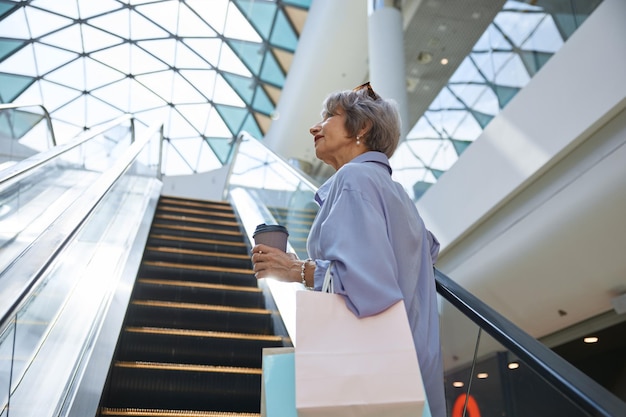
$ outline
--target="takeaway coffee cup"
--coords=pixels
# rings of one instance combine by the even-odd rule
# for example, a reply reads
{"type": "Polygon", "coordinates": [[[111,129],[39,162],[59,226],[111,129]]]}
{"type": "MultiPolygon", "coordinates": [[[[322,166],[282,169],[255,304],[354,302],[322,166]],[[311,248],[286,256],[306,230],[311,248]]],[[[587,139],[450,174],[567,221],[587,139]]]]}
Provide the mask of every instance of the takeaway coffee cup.
{"type": "Polygon", "coordinates": [[[264,244],[286,251],[286,249],[288,234],[287,229],[281,225],[268,225],[264,223],[257,226],[253,235],[253,239],[255,240],[255,244],[264,244]]]}

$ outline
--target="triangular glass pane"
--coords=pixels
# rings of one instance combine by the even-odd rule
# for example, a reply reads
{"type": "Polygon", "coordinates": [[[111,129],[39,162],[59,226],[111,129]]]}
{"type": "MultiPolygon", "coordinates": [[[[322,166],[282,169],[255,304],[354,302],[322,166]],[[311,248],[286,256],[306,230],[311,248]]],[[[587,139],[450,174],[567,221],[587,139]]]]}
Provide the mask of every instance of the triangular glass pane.
{"type": "Polygon", "coordinates": [[[113,12],[110,12],[100,16],[92,18],[88,20],[89,25],[94,26],[110,34],[114,34],[127,40],[130,36],[130,29],[129,25],[130,17],[130,12],[128,9],[124,9],[113,12]]]}
{"type": "Polygon", "coordinates": [[[156,71],[164,70],[168,69],[167,65],[160,61],[141,49],[135,46],[131,46],[131,73],[136,74],[148,73],[156,71]]]}
{"type": "Polygon", "coordinates": [[[416,201],[420,199],[423,195],[433,184],[432,183],[421,181],[419,181],[414,184],[412,188],[414,196],[413,197],[414,201],[416,201]]]}
{"type": "Polygon", "coordinates": [[[186,2],[187,6],[192,8],[195,12],[217,32],[222,33],[225,25],[227,10],[229,6],[230,0],[211,0],[211,7],[207,7],[206,0],[187,0],[186,2]]]}
{"type": "Polygon", "coordinates": [[[494,87],[494,91],[498,98],[500,108],[504,108],[515,95],[519,92],[520,88],[511,87],[495,85],[494,87]]]}
{"type": "Polygon", "coordinates": [[[40,80],[38,85],[42,92],[43,104],[49,112],[53,112],[58,108],[80,96],[83,92],[61,86],[57,84],[48,82],[45,80],[40,80]]]}
{"type": "Polygon", "coordinates": [[[44,45],[40,43],[35,43],[34,46],[35,58],[37,63],[37,67],[40,74],[45,74],[77,58],[77,54],[73,52],[68,52],[55,47],[44,45]]]}
{"type": "Polygon", "coordinates": [[[208,144],[205,140],[202,140],[197,162],[196,168],[196,172],[206,172],[220,168],[224,164],[208,144]]]}
{"type": "Polygon", "coordinates": [[[277,8],[276,4],[268,2],[259,2],[255,0],[235,0],[235,2],[241,11],[247,18],[265,40],[269,37],[277,8]]]}
{"type": "Polygon", "coordinates": [[[80,26],[82,34],[82,39],[84,46],[84,51],[88,53],[98,50],[114,46],[123,43],[122,39],[104,31],[97,29],[85,24],[81,24],[80,26]]]}
{"type": "Polygon", "coordinates": [[[223,76],[228,82],[229,84],[245,102],[249,104],[251,103],[254,91],[254,80],[251,78],[244,77],[232,74],[224,73],[223,76]]]}
{"type": "Polygon", "coordinates": [[[0,72],[18,74],[36,77],[37,75],[36,66],[34,58],[34,49],[32,44],[25,46],[8,57],[4,60],[0,62],[0,72]]]}
{"type": "Polygon", "coordinates": [[[215,103],[224,104],[236,107],[246,107],[246,103],[242,99],[222,77],[218,76],[216,80],[215,89],[214,99],[213,100],[215,103]]]}
{"type": "Polygon", "coordinates": [[[85,78],[85,58],[81,58],[62,66],[58,69],[48,74],[44,77],[46,80],[65,85],[78,90],[85,90],[86,81],[85,78]]]}
{"type": "Polygon", "coordinates": [[[242,131],[246,131],[247,132],[251,135],[256,138],[261,138],[264,136],[263,135],[256,121],[252,115],[249,112],[244,123],[242,127],[238,133],[242,131]]]}
{"type": "Polygon", "coordinates": [[[56,109],[51,113],[51,116],[60,120],[83,127],[83,128],[88,127],[86,115],[86,101],[84,95],[81,94],[71,101],[66,101],[63,106],[56,109]]]}
{"type": "Polygon", "coordinates": [[[528,84],[530,77],[520,56],[516,54],[507,61],[500,70],[496,79],[497,84],[521,88],[528,84]]]}
{"type": "Polygon", "coordinates": [[[211,149],[214,154],[222,164],[227,164],[232,148],[231,138],[206,138],[208,145],[211,149]]]}
{"type": "Polygon", "coordinates": [[[235,54],[228,44],[224,41],[220,56],[218,68],[223,71],[241,75],[246,76],[251,76],[252,74],[248,67],[241,61],[240,57],[235,54]]]}
{"type": "Polygon", "coordinates": [[[134,113],[163,106],[166,104],[163,99],[137,81],[133,80],[130,91],[130,106],[129,112],[134,113]]]}
{"type": "Polygon", "coordinates": [[[449,82],[448,87],[460,101],[469,107],[473,106],[483,95],[488,89],[485,85],[471,84],[450,84],[449,82]]]}
{"type": "Polygon", "coordinates": [[[15,40],[7,39],[0,39],[0,60],[4,59],[4,58],[10,54],[24,45],[27,43],[24,41],[15,40]]]}
{"type": "Polygon", "coordinates": [[[85,65],[86,81],[86,89],[89,90],[97,88],[113,82],[118,81],[126,77],[124,74],[87,57],[84,61],[85,65]]]}
{"type": "Polygon", "coordinates": [[[159,58],[160,61],[164,61],[168,66],[175,67],[176,42],[177,43],[174,39],[159,39],[155,40],[145,40],[136,43],[142,49],[148,52],[154,56],[159,58]]]}
{"type": "Polygon", "coordinates": [[[491,87],[485,86],[485,90],[478,101],[472,105],[473,110],[481,112],[485,114],[489,114],[494,115],[498,114],[500,110],[498,99],[495,93],[491,87]]]}
{"type": "Polygon", "coordinates": [[[521,51],[520,56],[523,62],[526,69],[530,75],[532,78],[545,64],[553,55],[552,53],[546,53],[534,51],[521,51]]]}
{"type": "Polygon", "coordinates": [[[177,34],[178,25],[179,7],[183,4],[178,0],[167,0],[169,1],[157,2],[152,4],[148,4],[136,7],[136,10],[148,18],[167,31],[173,34],[177,34]]]}
{"type": "Polygon", "coordinates": [[[204,132],[207,123],[208,113],[209,104],[204,103],[202,104],[179,104],[175,107],[191,125],[199,132],[204,132]]]}
{"type": "Polygon", "coordinates": [[[219,39],[197,39],[189,38],[182,41],[193,50],[201,54],[202,59],[206,61],[214,67],[218,66],[221,47],[223,42],[219,39]]]}
{"type": "Polygon", "coordinates": [[[131,45],[127,43],[90,54],[91,58],[96,60],[101,63],[117,69],[121,72],[128,75],[130,72],[130,51],[131,45]]]}
{"type": "Polygon", "coordinates": [[[204,135],[208,137],[224,137],[231,138],[234,134],[230,130],[224,121],[221,116],[213,106],[209,112],[208,122],[205,130],[204,135]]]}
{"type": "Polygon", "coordinates": [[[291,66],[293,61],[294,55],[293,53],[285,51],[281,49],[275,48],[271,48],[272,52],[276,58],[283,72],[287,73],[291,66]]]}
{"type": "Polygon", "coordinates": [[[228,106],[222,105],[215,105],[216,109],[228,127],[231,133],[235,135],[240,131],[246,116],[248,114],[247,109],[228,106]]]}
{"type": "Polygon", "coordinates": [[[487,114],[471,109],[469,110],[481,127],[483,130],[491,121],[496,116],[488,114],[487,114]]]}
{"type": "Polygon", "coordinates": [[[135,77],[136,80],[147,88],[152,91],[168,103],[172,103],[173,72],[169,71],[163,71],[155,73],[143,75],[135,77]]]}
{"type": "Polygon", "coordinates": [[[191,137],[200,136],[200,132],[196,131],[192,125],[186,120],[175,110],[171,109],[168,116],[167,121],[165,128],[165,134],[168,138],[172,139],[179,138],[187,138],[191,137]]]}
{"type": "Polygon", "coordinates": [[[284,12],[287,18],[290,22],[296,32],[297,36],[299,37],[303,30],[306,22],[306,19],[308,15],[308,10],[289,6],[285,6],[284,12]]]}
{"type": "Polygon", "coordinates": [[[484,78],[477,69],[472,60],[467,56],[462,62],[449,80],[449,84],[461,83],[478,82],[484,82],[484,78]]]}
{"type": "Polygon", "coordinates": [[[522,19],[520,13],[516,12],[500,11],[494,19],[494,22],[516,46],[520,46],[532,33],[546,15],[542,13],[525,13],[522,19]]]}
{"type": "Polygon", "coordinates": [[[73,1],[45,0],[37,0],[36,4],[37,8],[48,10],[60,15],[69,17],[75,19],[79,17],[77,5],[77,2],[73,1]]]}
{"type": "Polygon", "coordinates": [[[216,32],[209,27],[205,22],[187,7],[183,1],[180,4],[179,12],[178,31],[177,35],[181,37],[216,37],[216,32]]]}
{"type": "Polygon", "coordinates": [[[28,30],[28,26],[23,8],[20,8],[0,20],[0,37],[8,38],[29,39],[31,36],[28,30]]]}
{"type": "Polygon", "coordinates": [[[72,25],[72,26],[41,38],[41,43],[47,44],[69,50],[79,53],[83,53],[83,43],[80,29],[80,25],[72,25]]]}
{"type": "Polygon", "coordinates": [[[554,54],[563,46],[564,41],[551,15],[546,15],[534,32],[522,45],[522,49],[554,54]]]}
{"type": "Polygon", "coordinates": [[[193,171],[187,162],[180,154],[172,141],[167,140],[163,142],[163,166],[166,166],[168,170],[166,175],[181,175],[188,174],[193,171]]]}
{"type": "Polygon", "coordinates": [[[77,0],[80,16],[83,19],[87,19],[91,17],[119,9],[121,6],[119,2],[115,0],[100,0],[96,1],[90,0],[77,0]]]}
{"type": "Polygon", "coordinates": [[[228,40],[227,43],[237,55],[247,66],[253,74],[258,74],[260,70],[263,59],[263,55],[265,52],[265,48],[263,44],[254,43],[232,40],[228,40]]]}
{"type": "Polygon", "coordinates": [[[464,108],[464,105],[452,94],[451,90],[446,87],[444,87],[433,101],[429,109],[430,111],[440,110],[455,109],[464,108]]]}
{"type": "Polygon", "coordinates": [[[450,139],[456,152],[459,157],[473,142],[471,141],[466,141],[454,139],[450,139]]]}
{"type": "Polygon", "coordinates": [[[64,17],[31,7],[25,7],[26,16],[31,33],[29,37],[35,39],[40,37],[46,34],[72,24],[72,20],[64,17]]]}
{"type": "Polygon", "coordinates": [[[13,139],[18,139],[22,137],[43,119],[43,115],[20,110],[14,110],[12,111],[5,111],[0,114],[0,137],[12,138],[13,139]]]}
{"type": "Polygon", "coordinates": [[[14,5],[7,3],[0,3],[0,17],[9,10],[14,7],[14,5]]]}
{"type": "Polygon", "coordinates": [[[34,78],[25,76],[0,73],[0,103],[11,103],[24,91],[32,84],[36,81],[34,78]]]}
{"type": "Polygon", "coordinates": [[[168,32],[157,26],[154,23],[135,11],[133,9],[130,13],[130,37],[135,40],[162,38],[169,36],[168,32]]]}
{"type": "Polygon", "coordinates": [[[225,26],[223,34],[226,38],[243,40],[253,42],[261,43],[263,39],[259,35],[249,22],[236,7],[229,7],[228,10],[225,26]]]}
{"type": "Polygon", "coordinates": [[[173,145],[182,158],[184,159],[194,173],[197,172],[198,163],[202,146],[204,145],[204,141],[199,137],[195,137],[193,138],[180,138],[171,141],[173,145]]]}
{"type": "Polygon", "coordinates": [[[195,52],[190,49],[182,42],[177,42],[176,50],[175,67],[178,69],[185,69],[183,68],[200,70],[205,69],[211,69],[211,66],[195,52]]]}
{"type": "Polygon", "coordinates": [[[261,73],[260,78],[264,81],[279,86],[283,87],[285,80],[285,76],[281,68],[277,63],[273,56],[269,51],[265,55],[265,59],[261,73]]]}
{"type": "Polygon", "coordinates": [[[267,115],[271,114],[275,108],[274,104],[271,102],[261,87],[257,87],[252,107],[256,110],[263,113],[267,115]]]}
{"type": "Polygon", "coordinates": [[[297,45],[298,38],[288,20],[280,10],[277,16],[270,40],[270,42],[274,45],[290,51],[294,52],[297,45]]]}
{"type": "Polygon", "coordinates": [[[173,79],[172,94],[172,102],[176,104],[181,103],[187,104],[198,103],[202,103],[206,102],[206,98],[201,95],[197,90],[182,77],[178,73],[174,73],[173,79]]]}
{"type": "Polygon", "coordinates": [[[86,126],[94,126],[114,119],[124,114],[123,109],[117,109],[102,101],[88,95],[89,96],[85,96],[86,126]]]}
{"type": "Polygon", "coordinates": [[[216,72],[213,70],[181,70],[180,75],[182,76],[202,94],[208,100],[212,100],[214,95],[216,72]]]}
{"type": "Polygon", "coordinates": [[[440,133],[431,125],[426,117],[421,117],[418,121],[407,135],[407,140],[415,138],[428,138],[439,137],[440,133]]]}
{"type": "Polygon", "coordinates": [[[433,174],[435,177],[435,178],[439,179],[446,171],[434,169],[430,169],[430,170],[433,174]]]}

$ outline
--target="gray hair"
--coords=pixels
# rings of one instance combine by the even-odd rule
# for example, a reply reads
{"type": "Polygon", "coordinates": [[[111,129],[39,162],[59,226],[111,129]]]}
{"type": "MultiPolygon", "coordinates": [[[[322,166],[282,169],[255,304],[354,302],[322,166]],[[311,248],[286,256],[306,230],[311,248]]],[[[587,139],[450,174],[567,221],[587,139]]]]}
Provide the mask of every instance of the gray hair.
{"type": "Polygon", "coordinates": [[[340,91],[332,93],[324,100],[322,113],[322,118],[336,114],[339,108],[345,112],[345,127],[350,137],[355,137],[361,129],[368,128],[362,140],[370,150],[382,152],[389,158],[393,155],[398,145],[401,131],[401,123],[396,102],[389,99],[384,99],[376,94],[371,90],[362,89],[357,91],[351,90],[340,91]]]}

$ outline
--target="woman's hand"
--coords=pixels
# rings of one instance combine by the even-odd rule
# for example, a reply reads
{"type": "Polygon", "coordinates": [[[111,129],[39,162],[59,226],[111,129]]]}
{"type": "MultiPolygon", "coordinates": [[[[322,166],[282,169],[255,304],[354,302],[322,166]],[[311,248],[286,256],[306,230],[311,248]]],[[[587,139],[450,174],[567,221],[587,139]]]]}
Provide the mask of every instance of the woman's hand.
{"type": "Polygon", "coordinates": [[[259,279],[271,277],[286,282],[301,282],[301,277],[300,273],[303,261],[299,260],[295,253],[286,253],[283,251],[264,244],[257,244],[252,249],[252,255],[253,269],[255,273],[255,277],[259,279]]]}

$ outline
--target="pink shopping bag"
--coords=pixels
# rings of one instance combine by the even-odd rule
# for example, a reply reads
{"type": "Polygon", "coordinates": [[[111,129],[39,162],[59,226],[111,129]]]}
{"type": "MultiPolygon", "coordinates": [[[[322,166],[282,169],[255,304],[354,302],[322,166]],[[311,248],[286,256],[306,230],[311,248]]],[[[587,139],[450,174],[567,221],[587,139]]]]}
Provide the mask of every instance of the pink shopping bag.
{"type": "Polygon", "coordinates": [[[295,360],[296,406],[299,417],[367,417],[409,417],[422,416],[425,400],[425,394],[422,379],[403,301],[399,302],[380,314],[360,319],[347,309],[344,299],[340,295],[311,291],[299,291],[296,295],[296,337],[295,360]]]}

